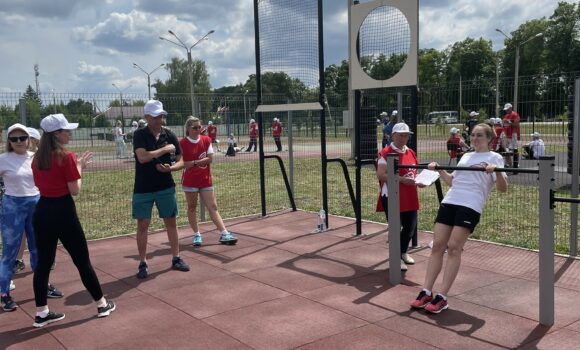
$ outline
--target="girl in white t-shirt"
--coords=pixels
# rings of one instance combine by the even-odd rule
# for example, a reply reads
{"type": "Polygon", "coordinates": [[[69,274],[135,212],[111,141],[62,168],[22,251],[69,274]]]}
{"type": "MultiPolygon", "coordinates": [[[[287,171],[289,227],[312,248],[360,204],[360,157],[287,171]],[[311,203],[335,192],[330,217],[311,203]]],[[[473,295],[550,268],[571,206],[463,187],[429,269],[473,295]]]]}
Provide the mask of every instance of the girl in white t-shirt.
{"type": "MultiPolygon", "coordinates": [[[[424,288],[416,299],[411,302],[412,308],[424,308],[431,313],[438,313],[448,308],[447,295],[457,275],[460,266],[462,249],[470,234],[478,223],[486,200],[493,187],[494,183],[500,192],[507,192],[507,175],[503,172],[494,173],[495,168],[503,168],[504,164],[502,156],[494,152],[490,151],[491,143],[496,136],[494,130],[487,124],[478,124],[472,131],[470,136],[471,144],[475,151],[467,153],[463,156],[457,166],[485,169],[484,171],[455,171],[451,174],[439,169],[440,176],[450,188],[442,202],[438,212],[434,229],[434,241],[425,278],[424,288]],[[432,288],[442,268],[444,254],[447,248],[448,254],[447,262],[444,270],[443,283],[440,293],[433,297],[432,288]]],[[[428,166],[432,171],[438,164],[432,161],[428,166]]]]}
{"type": "Polygon", "coordinates": [[[124,139],[125,135],[123,132],[122,125],[121,121],[117,121],[113,132],[116,145],[116,154],[117,158],[125,158],[126,146],[124,139]]]}

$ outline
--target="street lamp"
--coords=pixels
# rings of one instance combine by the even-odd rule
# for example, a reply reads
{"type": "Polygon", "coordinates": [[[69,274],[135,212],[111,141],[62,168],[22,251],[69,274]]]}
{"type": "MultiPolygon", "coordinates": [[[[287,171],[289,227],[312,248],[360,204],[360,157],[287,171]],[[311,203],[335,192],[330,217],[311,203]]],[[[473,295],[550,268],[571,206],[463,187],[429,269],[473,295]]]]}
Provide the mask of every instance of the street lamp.
{"type": "MultiPolygon", "coordinates": [[[[520,47],[524,45],[528,42],[535,38],[543,36],[543,32],[540,32],[531,37],[524,41],[516,45],[515,67],[514,88],[514,93],[513,110],[517,112],[518,100],[518,87],[519,71],[519,67],[520,47]]],[[[495,30],[502,34],[508,39],[514,39],[503,32],[503,31],[498,28],[495,30]]]]}
{"type": "Polygon", "coordinates": [[[132,86],[130,85],[124,89],[120,89],[115,83],[112,83],[112,86],[116,88],[119,91],[120,95],[121,114],[121,119],[123,127],[125,126],[124,120],[123,109],[123,92],[130,88],[132,86]]]}
{"type": "Polygon", "coordinates": [[[150,90],[151,86],[150,81],[150,75],[162,67],[166,65],[165,64],[161,64],[156,68],[155,69],[148,73],[141,67],[138,65],[139,64],[133,63],[133,67],[140,70],[147,75],[148,89],[148,99],[151,100],[151,94],[150,90]]]}
{"type": "Polygon", "coordinates": [[[201,41],[206,40],[208,36],[215,32],[214,30],[211,30],[202,37],[196,42],[192,45],[188,47],[173,31],[169,30],[168,29],[168,33],[175,37],[178,42],[173,41],[169,39],[162,37],[158,37],[162,40],[168,41],[173,44],[186,49],[188,59],[189,69],[189,74],[190,90],[192,113],[194,115],[196,115],[194,98],[193,77],[193,65],[191,53],[192,48],[199,44],[201,41]]]}

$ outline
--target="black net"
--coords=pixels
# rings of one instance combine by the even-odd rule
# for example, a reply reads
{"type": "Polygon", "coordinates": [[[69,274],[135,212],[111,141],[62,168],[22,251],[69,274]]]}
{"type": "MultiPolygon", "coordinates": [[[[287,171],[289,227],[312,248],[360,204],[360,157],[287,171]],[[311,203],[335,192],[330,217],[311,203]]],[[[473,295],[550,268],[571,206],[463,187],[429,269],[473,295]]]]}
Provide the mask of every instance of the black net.
{"type": "MultiPolygon", "coordinates": [[[[292,96],[287,96],[294,102],[307,102],[318,101],[319,75],[319,53],[318,30],[319,17],[318,8],[318,0],[260,0],[258,3],[260,68],[263,87],[267,84],[268,80],[285,81],[285,85],[294,87],[287,92],[292,91],[292,96]]],[[[280,91],[270,91],[275,93],[280,91]]]]}
{"type": "Polygon", "coordinates": [[[403,66],[406,61],[410,50],[411,40],[411,33],[409,24],[405,16],[399,9],[389,6],[381,6],[370,12],[363,22],[359,30],[358,43],[358,48],[357,50],[360,64],[364,71],[371,77],[377,80],[384,80],[393,77],[403,66]]]}

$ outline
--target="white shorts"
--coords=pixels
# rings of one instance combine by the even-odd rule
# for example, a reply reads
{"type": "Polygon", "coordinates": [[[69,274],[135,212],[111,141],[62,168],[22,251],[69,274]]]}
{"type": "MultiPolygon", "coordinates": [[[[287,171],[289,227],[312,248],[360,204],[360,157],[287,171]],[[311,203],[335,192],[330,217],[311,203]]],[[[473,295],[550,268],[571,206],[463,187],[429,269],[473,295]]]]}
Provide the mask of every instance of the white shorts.
{"type": "Polygon", "coordinates": [[[513,132],[512,137],[507,139],[507,148],[510,150],[518,149],[518,146],[517,133],[513,132]]]}
{"type": "Polygon", "coordinates": [[[200,187],[192,187],[182,186],[182,190],[185,192],[194,192],[210,191],[214,191],[213,186],[198,188],[200,187]]]}

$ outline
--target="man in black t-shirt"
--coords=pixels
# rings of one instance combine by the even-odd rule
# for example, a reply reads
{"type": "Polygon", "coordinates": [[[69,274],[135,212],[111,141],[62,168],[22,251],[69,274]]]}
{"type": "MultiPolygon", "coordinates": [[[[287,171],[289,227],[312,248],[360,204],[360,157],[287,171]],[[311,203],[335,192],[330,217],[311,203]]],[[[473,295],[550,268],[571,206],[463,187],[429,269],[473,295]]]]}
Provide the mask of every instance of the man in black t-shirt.
{"type": "Polygon", "coordinates": [[[464,130],[463,135],[465,143],[469,146],[470,146],[470,137],[472,132],[474,128],[478,123],[477,116],[479,116],[478,112],[473,111],[469,113],[469,118],[464,125],[464,130]]]}
{"type": "Polygon", "coordinates": [[[132,204],[132,212],[133,218],[137,219],[137,243],[140,260],[137,277],[141,279],[148,277],[148,267],[146,259],[147,247],[147,235],[154,203],[157,208],[160,216],[164,221],[173,257],[171,265],[173,269],[181,271],[189,271],[189,266],[180,258],[176,218],[178,212],[175,188],[175,184],[171,173],[184,168],[178,139],[172,131],[164,127],[164,119],[167,114],[160,101],[150,100],[144,105],[144,114],[147,121],[147,126],[135,131],[133,142],[135,161],[135,179],[132,204]]]}

